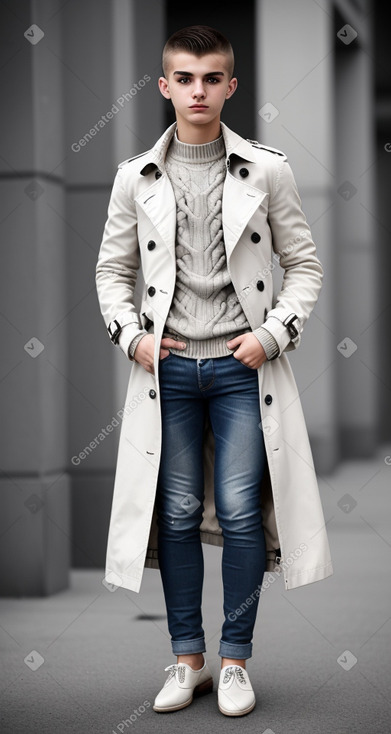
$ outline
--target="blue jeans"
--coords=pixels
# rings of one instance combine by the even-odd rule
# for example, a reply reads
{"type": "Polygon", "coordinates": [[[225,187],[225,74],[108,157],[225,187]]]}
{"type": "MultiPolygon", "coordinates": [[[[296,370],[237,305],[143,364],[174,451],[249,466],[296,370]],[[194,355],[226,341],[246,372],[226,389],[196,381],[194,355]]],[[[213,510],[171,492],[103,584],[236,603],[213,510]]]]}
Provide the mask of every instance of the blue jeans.
{"type": "Polygon", "coordinates": [[[216,514],[223,533],[222,573],[224,600],[224,618],[219,650],[220,657],[243,659],[251,657],[253,630],[256,618],[260,590],[266,566],[266,551],[260,503],[260,486],[266,462],[266,454],[260,422],[259,391],[257,370],[247,367],[231,354],[220,358],[194,359],[170,354],[158,362],[162,418],[162,450],[157,487],[156,504],[158,523],[158,555],[173,654],[177,655],[204,652],[206,648],[201,609],[204,568],[199,526],[202,522],[204,482],[202,451],[205,413],[208,409],[215,440],[214,488],[216,514]]]}

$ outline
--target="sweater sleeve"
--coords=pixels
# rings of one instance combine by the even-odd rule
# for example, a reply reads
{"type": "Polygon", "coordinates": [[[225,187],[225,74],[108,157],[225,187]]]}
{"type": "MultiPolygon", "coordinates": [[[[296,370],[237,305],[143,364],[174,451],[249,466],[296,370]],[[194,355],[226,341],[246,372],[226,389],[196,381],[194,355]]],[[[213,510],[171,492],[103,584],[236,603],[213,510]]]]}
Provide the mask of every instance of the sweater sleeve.
{"type": "Polygon", "coordinates": [[[118,339],[119,345],[123,351],[131,361],[134,361],[134,353],[136,349],[138,343],[144,335],[148,333],[145,329],[139,330],[134,336],[134,328],[130,325],[125,325],[122,329],[118,339]]]}
{"type": "Polygon", "coordinates": [[[261,326],[252,332],[256,337],[263,347],[265,351],[267,359],[271,360],[279,354],[279,348],[278,344],[276,340],[269,331],[261,326]]]}
{"type": "Polygon", "coordinates": [[[129,347],[129,354],[130,358],[134,360],[134,355],[138,344],[141,340],[148,332],[145,331],[135,336],[132,340],[129,347]]]}

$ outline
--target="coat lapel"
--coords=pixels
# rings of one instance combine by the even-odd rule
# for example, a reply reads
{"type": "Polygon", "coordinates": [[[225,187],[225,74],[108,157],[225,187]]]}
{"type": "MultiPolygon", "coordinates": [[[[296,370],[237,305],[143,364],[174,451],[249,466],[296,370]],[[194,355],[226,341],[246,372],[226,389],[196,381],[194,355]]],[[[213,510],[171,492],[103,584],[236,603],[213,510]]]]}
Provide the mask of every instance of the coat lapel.
{"type": "MultiPolygon", "coordinates": [[[[150,164],[163,171],[163,175],[159,178],[147,190],[135,197],[135,200],[150,220],[175,260],[176,220],[176,204],[174,192],[170,181],[164,170],[164,161],[166,152],[171,139],[175,131],[176,123],[173,123],[163,134],[151,151],[149,157],[140,172],[144,173],[150,164]]],[[[223,229],[227,260],[228,261],[246,226],[251,218],[268,194],[249,185],[241,179],[237,179],[227,170],[223,191],[222,210],[223,229]]],[[[250,143],[234,132],[221,122],[221,127],[226,149],[226,161],[229,161],[231,155],[237,156],[244,161],[256,162],[254,152],[250,143]]]]}
{"type": "Polygon", "coordinates": [[[223,229],[227,263],[244,230],[252,216],[268,195],[264,191],[257,190],[227,172],[223,190],[222,211],[223,229]]]}
{"type": "Polygon", "coordinates": [[[136,196],[135,200],[148,218],[175,259],[176,221],[176,204],[174,192],[168,176],[164,174],[150,187],[143,193],[136,196]]]}

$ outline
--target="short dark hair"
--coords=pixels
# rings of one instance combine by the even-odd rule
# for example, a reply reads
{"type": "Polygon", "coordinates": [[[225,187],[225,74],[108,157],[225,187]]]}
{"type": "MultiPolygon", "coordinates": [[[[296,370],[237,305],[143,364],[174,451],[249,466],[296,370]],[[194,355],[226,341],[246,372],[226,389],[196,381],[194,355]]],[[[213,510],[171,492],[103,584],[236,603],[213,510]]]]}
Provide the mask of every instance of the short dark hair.
{"type": "Polygon", "coordinates": [[[222,53],[227,55],[227,62],[229,78],[233,78],[234,64],[234,53],[230,42],[224,35],[212,27],[204,25],[193,25],[180,29],[171,35],[165,44],[162,54],[162,67],[164,75],[167,79],[168,61],[171,53],[177,51],[185,51],[193,54],[199,57],[209,53],[222,53]]]}

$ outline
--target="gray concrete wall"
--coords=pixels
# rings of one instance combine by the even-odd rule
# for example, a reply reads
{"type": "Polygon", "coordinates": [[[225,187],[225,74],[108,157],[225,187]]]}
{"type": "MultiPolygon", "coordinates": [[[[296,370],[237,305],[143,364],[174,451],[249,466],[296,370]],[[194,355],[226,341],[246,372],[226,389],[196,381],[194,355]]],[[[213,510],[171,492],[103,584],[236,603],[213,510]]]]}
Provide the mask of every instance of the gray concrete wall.
{"type": "MultiPolygon", "coordinates": [[[[118,163],[151,147],[163,129],[161,96],[157,86],[157,79],[160,74],[160,55],[163,42],[163,5],[153,0],[141,3],[128,3],[117,0],[97,3],[91,0],[82,5],[71,2],[64,10],[65,55],[73,71],[66,73],[65,86],[66,109],[67,197],[67,221],[69,228],[69,282],[71,286],[71,299],[68,321],[70,333],[70,380],[75,389],[70,391],[68,435],[72,501],[73,537],[73,561],[75,565],[100,566],[104,563],[120,423],[88,456],[77,463],[79,454],[112,420],[124,402],[131,365],[120,350],[111,344],[100,312],[95,283],[95,270],[112,185],[118,163]],[[93,125],[111,112],[108,121],[97,134],[76,152],[72,152],[72,145],[86,134],[93,125]],[[145,75],[151,78],[140,90],[134,87],[145,75]],[[139,33],[141,28],[148,28],[148,34],[139,33]]],[[[136,292],[141,296],[142,280],[141,276],[136,292]]]]}
{"type": "Polygon", "coordinates": [[[391,87],[389,37],[388,25],[384,21],[384,8],[380,2],[375,2],[374,22],[373,65],[374,92],[375,96],[374,109],[376,122],[375,163],[372,170],[375,180],[374,193],[376,204],[374,211],[375,236],[374,249],[376,253],[377,275],[377,297],[378,301],[377,320],[378,337],[375,348],[376,360],[376,374],[379,380],[377,407],[379,424],[378,435],[381,442],[390,434],[391,393],[391,341],[388,335],[390,330],[391,300],[389,277],[391,270],[391,252],[390,248],[391,226],[390,188],[391,174],[391,87]]]}
{"type": "Polygon", "coordinates": [[[5,96],[2,118],[5,134],[1,141],[1,224],[2,258],[0,295],[2,358],[0,393],[2,407],[0,549],[0,593],[8,595],[47,595],[67,586],[70,555],[69,477],[67,472],[68,378],[67,279],[67,246],[65,218],[66,198],[64,176],[62,66],[58,61],[61,50],[61,27],[58,18],[52,17],[56,4],[43,0],[34,8],[26,1],[13,8],[11,3],[1,5],[1,26],[9,28],[8,43],[2,43],[1,83],[5,96]],[[48,31],[37,44],[39,29],[30,28],[33,22],[48,31]]]}
{"type": "Polygon", "coordinates": [[[376,263],[374,255],[374,132],[372,62],[372,30],[369,6],[360,12],[351,3],[343,3],[278,0],[259,0],[257,6],[258,52],[257,57],[258,139],[286,152],[296,178],[303,205],[325,273],[321,294],[305,330],[299,350],[289,355],[301,394],[317,469],[322,472],[330,471],[336,462],[344,456],[372,455],[376,438],[378,380],[373,373],[376,336],[376,325],[371,323],[377,313],[376,286],[376,263]],[[351,42],[344,29],[346,24],[351,24],[351,42]]]}
{"type": "Polygon", "coordinates": [[[372,20],[370,15],[356,14],[352,20],[341,5],[337,24],[350,22],[358,34],[356,39],[349,45],[337,43],[335,57],[335,140],[337,181],[338,185],[335,212],[336,220],[336,295],[337,313],[336,330],[338,342],[348,337],[357,348],[351,356],[337,360],[337,389],[338,421],[342,455],[359,456],[371,456],[376,446],[378,421],[377,394],[380,385],[376,372],[377,315],[379,310],[376,275],[377,263],[375,228],[376,204],[374,193],[375,127],[374,110],[372,20]]]}

